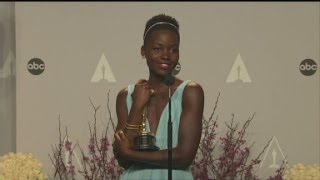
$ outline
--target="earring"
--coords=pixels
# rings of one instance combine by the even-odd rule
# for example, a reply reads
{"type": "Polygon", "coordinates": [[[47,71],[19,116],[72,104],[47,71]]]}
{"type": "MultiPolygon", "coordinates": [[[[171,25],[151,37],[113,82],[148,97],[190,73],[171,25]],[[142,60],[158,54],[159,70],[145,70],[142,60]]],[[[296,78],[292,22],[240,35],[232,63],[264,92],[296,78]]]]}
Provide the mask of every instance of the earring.
{"type": "Polygon", "coordinates": [[[179,73],[181,69],[181,64],[178,62],[174,68],[171,73],[174,77],[176,75],[179,73]]]}

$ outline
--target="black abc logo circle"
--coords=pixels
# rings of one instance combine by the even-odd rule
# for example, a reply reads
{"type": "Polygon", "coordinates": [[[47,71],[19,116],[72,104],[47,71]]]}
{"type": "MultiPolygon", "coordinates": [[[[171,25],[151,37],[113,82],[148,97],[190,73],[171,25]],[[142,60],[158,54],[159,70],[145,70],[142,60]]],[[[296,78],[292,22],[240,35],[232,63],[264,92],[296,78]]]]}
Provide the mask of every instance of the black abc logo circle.
{"type": "Polygon", "coordinates": [[[314,74],[317,70],[317,65],[315,61],[311,59],[306,59],[304,60],[300,63],[299,68],[301,73],[306,76],[310,76],[314,74]]]}
{"type": "Polygon", "coordinates": [[[45,65],[43,61],[41,59],[37,58],[34,58],[30,59],[27,65],[27,68],[30,73],[34,75],[40,75],[45,69],[45,65]]]}

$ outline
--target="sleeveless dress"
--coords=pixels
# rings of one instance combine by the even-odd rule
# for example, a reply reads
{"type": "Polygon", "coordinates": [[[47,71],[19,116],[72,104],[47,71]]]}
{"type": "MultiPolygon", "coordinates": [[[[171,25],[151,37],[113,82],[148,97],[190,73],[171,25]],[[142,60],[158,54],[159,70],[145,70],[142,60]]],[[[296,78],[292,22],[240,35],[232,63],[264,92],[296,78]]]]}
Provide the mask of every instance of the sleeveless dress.
{"type": "MultiPolygon", "coordinates": [[[[147,164],[134,163],[122,174],[121,179],[126,180],[133,180],[137,179],[142,180],[161,180],[168,179],[168,169],[147,164]]],[[[177,146],[178,138],[178,132],[180,120],[180,116],[182,111],[182,97],[183,91],[185,87],[191,80],[187,80],[182,82],[171,96],[171,109],[172,131],[172,146],[173,148],[177,146]]],[[[155,135],[156,139],[156,145],[161,149],[167,149],[167,125],[169,116],[168,107],[168,103],[167,103],[161,115],[158,127],[155,135]]],[[[172,180],[186,180],[193,179],[192,173],[190,167],[184,169],[172,169],[172,180]]],[[[134,89],[134,84],[130,84],[128,87],[127,105],[128,111],[130,111],[132,103],[131,95],[134,89]]],[[[147,120],[146,126],[146,130],[150,131],[149,125],[147,120]]]]}

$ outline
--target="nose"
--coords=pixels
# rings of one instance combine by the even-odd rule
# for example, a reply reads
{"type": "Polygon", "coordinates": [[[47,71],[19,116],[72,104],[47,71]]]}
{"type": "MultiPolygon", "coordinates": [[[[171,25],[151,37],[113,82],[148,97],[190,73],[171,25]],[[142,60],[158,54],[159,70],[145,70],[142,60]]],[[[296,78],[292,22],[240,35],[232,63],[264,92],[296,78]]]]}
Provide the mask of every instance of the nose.
{"type": "Polygon", "coordinates": [[[161,58],[165,60],[168,60],[170,55],[168,54],[170,53],[168,49],[164,49],[161,55],[161,58]]]}

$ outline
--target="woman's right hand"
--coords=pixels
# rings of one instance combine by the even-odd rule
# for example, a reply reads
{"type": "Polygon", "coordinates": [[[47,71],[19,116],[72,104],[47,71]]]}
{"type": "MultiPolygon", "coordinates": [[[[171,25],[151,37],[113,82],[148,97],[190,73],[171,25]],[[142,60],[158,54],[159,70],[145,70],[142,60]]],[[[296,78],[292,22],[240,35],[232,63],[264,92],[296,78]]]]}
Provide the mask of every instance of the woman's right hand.
{"type": "Polygon", "coordinates": [[[135,88],[133,94],[132,92],[133,103],[139,108],[144,108],[147,104],[149,101],[150,97],[154,94],[154,90],[150,87],[147,81],[148,80],[141,79],[135,84],[135,88]]]}

